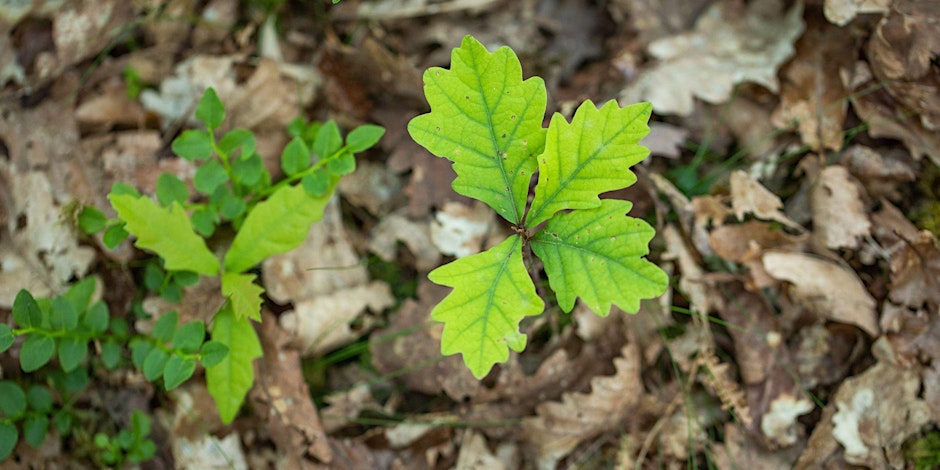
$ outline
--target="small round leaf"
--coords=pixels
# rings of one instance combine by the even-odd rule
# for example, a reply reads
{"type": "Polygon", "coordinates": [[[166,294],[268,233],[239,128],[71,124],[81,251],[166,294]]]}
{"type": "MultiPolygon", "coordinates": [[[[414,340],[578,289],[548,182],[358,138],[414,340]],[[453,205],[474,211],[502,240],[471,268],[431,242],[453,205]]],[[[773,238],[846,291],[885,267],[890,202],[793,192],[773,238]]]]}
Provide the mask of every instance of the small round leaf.
{"type": "Polygon", "coordinates": [[[211,367],[217,365],[225,358],[229,351],[229,347],[219,341],[208,341],[203,346],[201,350],[201,362],[204,367],[211,367]]]}
{"type": "Polygon", "coordinates": [[[13,424],[2,422],[0,422],[0,461],[4,460],[11,454],[17,443],[19,437],[17,429],[13,424]]]}
{"type": "Polygon", "coordinates": [[[10,381],[0,381],[0,413],[4,418],[14,419],[20,416],[26,411],[27,401],[26,395],[19,385],[10,381]]]}
{"type": "Polygon", "coordinates": [[[177,387],[190,378],[194,373],[196,364],[195,360],[188,358],[183,358],[179,356],[172,356],[166,364],[163,375],[165,388],[168,391],[177,387]]]}
{"type": "Polygon", "coordinates": [[[145,359],[143,365],[143,372],[146,379],[150,381],[154,381],[162,376],[169,357],[167,352],[158,348],[153,348],[145,359]]]}
{"type": "Polygon", "coordinates": [[[49,424],[49,420],[47,416],[43,415],[34,415],[27,418],[23,424],[23,432],[25,441],[35,448],[39,447],[42,445],[48,430],[49,424]]]}
{"type": "Polygon", "coordinates": [[[55,343],[52,338],[36,334],[30,334],[23,344],[20,354],[20,359],[21,367],[24,372],[32,372],[40,368],[44,365],[51,359],[55,352],[55,343]]]}

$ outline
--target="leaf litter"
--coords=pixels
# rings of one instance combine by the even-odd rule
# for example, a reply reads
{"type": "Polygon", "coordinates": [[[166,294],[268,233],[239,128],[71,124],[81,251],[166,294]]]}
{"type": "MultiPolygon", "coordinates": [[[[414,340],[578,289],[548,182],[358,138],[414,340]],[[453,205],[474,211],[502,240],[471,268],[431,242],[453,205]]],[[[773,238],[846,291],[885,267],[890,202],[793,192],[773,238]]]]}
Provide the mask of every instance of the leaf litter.
{"type": "MultiPolygon", "coordinates": [[[[937,242],[940,97],[940,11],[932,0],[715,1],[663,2],[616,0],[601,6],[579,0],[535,2],[347,0],[336,6],[285,2],[270,14],[231,0],[168,3],[163,11],[141,4],[94,0],[51,11],[42,1],[0,5],[0,267],[0,321],[8,322],[11,299],[24,286],[37,295],[55,294],[83,275],[127,280],[117,286],[133,291],[133,276],[116,274],[113,265],[139,259],[128,243],[113,252],[73,229],[75,201],[107,208],[105,196],[113,183],[122,180],[151,195],[161,170],[192,182],[193,167],[169,153],[169,141],[189,124],[195,99],[210,84],[219,91],[235,125],[255,131],[262,156],[277,156],[287,139],[284,127],[292,118],[335,119],[345,128],[372,121],[388,128],[379,149],[365,157],[301,248],[263,264],[260,276],[268,292],[261,335],[265,356],[256,362],[258,380],[249,405],[231,428],[222,428],[200,379],[158,400],[130,374],[111,376],[76,402],[80,408],[107,401],[107,387],[128,387],[170,437],[157,437],[162,465],[195,468],[211,466],[310,468],[671,468],[709,463],[721,468],[912,467],[911,441],[937,434],[940,409],[940,249],[937,242]],[[550,112],[585,99],[653,102],[653,133],[644,142],[656,156],[637,171],[645,200],[635,205],[658,231],[651,258],[674,277],[671,290],[633,315],[595,316],[583,305],[520,324],[533,343],[479,381],[454,357],[440,355],[441,326],[427,315],[447,292],[424,278],[447,259],[494,246],[506,232],[498,218],[453,192],[450,163],[427,154],[408,138],[405,123],[425,111],[419,78],[427,66],[447,66],[450,51],[466,33],[479,37],[490,50],[507,43],[549,84],[550,112]],[[708,183],[692,190],[675,176],[678,169],[708,183]],[[127,93],[135,81],[145,89],[139,96],[127,93]]],[[[155,317],[174,309],[185,319],[203,319],[223,300],[205,283],[187,288],[179,305],[151,296],[142,307],[155,317]]],[[[88,463],[47,439],[42,449],[17,448],[21,461],[41,466],[88,463]]],[[[0,356],[4,378],[23,379],[13,364],[0,356]]],[[[134,292],[105,293],[105,298],[134,298],[134,292]]],[[[544,277],[536,290],[553,299],[544,277]]],[[[113,313],[135,319],[126,306],[113,313]]]]}

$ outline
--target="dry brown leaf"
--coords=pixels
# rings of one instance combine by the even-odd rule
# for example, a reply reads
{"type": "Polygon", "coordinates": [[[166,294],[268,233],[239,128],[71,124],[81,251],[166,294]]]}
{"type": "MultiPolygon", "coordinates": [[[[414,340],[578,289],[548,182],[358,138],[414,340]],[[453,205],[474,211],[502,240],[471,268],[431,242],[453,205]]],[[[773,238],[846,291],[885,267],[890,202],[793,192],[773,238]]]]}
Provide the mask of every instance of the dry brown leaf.
{"type": "Polygon", "coordinates": [[[843,141],[843,125],[848,105],[847,93],[839,75],[840,68],[850,66],[856,54],[854,38],[839,28],[811,17],[805,32],[796,44],[797,54],[783,70],[784,80],[781,87],[781,102],[772,117],[772,122],[779,127],[787,127],[795,124],[804,143],[819,151],[825,148],[839,151],[843,141]]]}
{"type": "Polygon", "coordinates": [[[904,151],[887,151],[883,153],[862,145],[854,145],[843,152],[840,161],[863,185],[869,196],[873,198],[885,197],[896,201],[901,198],[901,190],[916,178],[915,170],[909,156],[904,151]]]}
{"type": "Polygon", "coordinates": [[[904,143],[915,158],[919,159],[925,155],[936,165],[940,167],[940,133],[926,128],[921,120],[916,118],[911,111],[905,109],[899,101],[884,89],[880,81],[874,78],[868,64],[857,61],[853,69],[842,69],[842,78],[850,94],[853,107],[861,119],[869,126],[868,133],[873,137],[884,137],[898,139],[904,143]]]}
{"type": "Polygon", "coordinates": [[[321,410],[320,415],[324,431],[329,434],[333,434],[356,420],[364,409],[382,409],[366,384],[358,384],[350,389],[330,394],[324,398],[326,405],[321,410]]]}
{"type": "Polygon", "coordinates": [[[799,376],[801,385],[807,389],[812,389],[820,385],[830,385],[841,381],[846,375],[867,346],[865,338],[855,327],[837,324],[824,325],[818,323],[800,329],[790,341],[796,345],[793,351],[793,359],[796,364],[796,371],[799,376]]]}
{"type": "Polygon", "coordinates": [[[441,254],[431,241],[429,224],[428,220],[413,221],[400,211],[397,212],[383,217],[371,232],[368,247],[373,252],[383,260],[389,262],[395,260],[398,255],[398,241],[402,242],[415,257],[415,269],[426,273],[440,265],[441,254]]]}
{"type": "Polygon", "coordinates": [[[299,468],[308,460],[331,463],[333,456],[303,373],[299,351],[287,347],[290,337],[278,327],[276,317],[264,310],[259,334],[263,352],[263,360],[255,363],[256,379],[249,396],[256,414],[265,421],[264,426],[281,453],[288,456],[287,468],[299,468]]]}
{"type": "Polygon", "coordinates": [[[694,31],[654,41],[649,46],[649,53],[661,61],[639,76],[639,80],[626,88],[621,95],[621,102],[628,103],[650,100],[656,113],[688,115],[693,111],[695,97],[711,103],[721,103],[729,99],[735,85],[744,82],[755,82],[774,92],[778,90],[777,68],[794,53],[793,43],[803,30],[802,4],[798,3],[785,12],[788,3],[777,0],[761,0],[750,3],[744,12],[735,2],[717,2],[698,18],[694,31]]]}
{"type": "Polygon", "coordinates": [[[759,183],[754,177],[743,171],[737,170],[731,174],[730,180],[732,205],[735,214],[739,220],[743,220],[745,214],[752,213],[756,217],[763,220],[774,220],[794,228],[801,228],[798,224],[787,217],[779,210],[784,206],[779,198],[759,183]]]}
{"type": "Polygon", "coordinates": [[[908,240],[903,249],[893,255],[891,259],[891,283],[889,289],[889,296],[892,301],[917,309],[927,303],[928,311],[935,311],[940,305],[940,249],[936,238],[931,232],[922,231],[912,240],[908,240]]]}
{"type": "Polygon", "coordinates": [[[870,235],[871,224],[868,218],[868,212],[864,197],[858,184],[843,166],[830,166],[821,171],[811,193],[811,203],[814,225],[813,235],[827,247],[832,249],[845,248],[855,249],[859,247],[859,238],[870,235]]]}
{"type": "Polygon", "coordinates": [[[366,209],[375,216],[385,216],[393,207],[397,207],[402,198],[402,183],[397,175],[391,172],[387,165],[381,165],[367,161],[359,160],[356,166],[356,171],[343,177],[338,184],[337,191],[348,201],[352,204],[366,209]]]}
{"type": "Polygon", "coordinates": [[[869,41],[867,51],[875,77],[884,83],[887,91],[913,115],[918,116],[921,124],[930,131],[940,131],[940,68],[934,60],[940,55],[940,3],[933,0],[897,0],[888,16],[882,20],[869,41]]]}
{"type": "Polygon", "coordinates": [[[770,251],[763,255],[763,265],[769,274],[779,280],[783,280],[793,284],[793,294],[809,309],[821,317],[837,322],[856,325],[873,337],[877,337],[879,333],[875,308],[876,304],[855,272],[826,259],[807,254],[770,251]]]}
{"type": "Polygon", "coordinates": [[[735,423],[725,423],[724,428],[724,442],[715,446],[714,460],[717,468],[728,469],[769,470],[790,470],[798,455],[798,448],[790,448],[784,451],[776,450],[770,451],[754,440],[735,423]]]}
{"type": "Polygon", "coordinates": [[[182,436],[172,440],[172,450],[175,468],[183,470],[200,470],[220,468],[225,468],[233,470],[248,470],[248,466],[244,452],[242,448],[240,436],[236,430],[221,438],[206,433],[191,440],[182,436]]]}
{"type": "MultiPolygon", "coordinates": [[[[921,384],[919,375],[915,370],[902,368],[882,357],[877,364],[859,375],[845,380],[833,398],[837,410],[832,418],[833,427],[832,436],[843,448],[846,462],[871,468],[904,468],[904,460],[901,450],[902,443],[931,422],[931,411],[926,402],[918,397],[921,384]]],[[[880,346],[876,342],[875,349],[880,346]]]]}
{"type": "Polygon", "coordinates": [[[676,227],[668,224],[662,233],[666,244],[667,250],[662,256],[664,260],[676,260],[682,273],[679,282],[679,288],[689,300],[692,310],[699,314],[706,315],[713,310],[712,293],[711,287],[705,278],[705,272],[698,264],[676,227]]]}
{"type": "Polygon", "coordinates": [[[463,434],[460,452],[454,470],[505,470],[509,467],[488,449],[485,438],[480,434],[470,429],[463,434]]]}
{"type": "Polygon", "coordinates": [[[612,376],[597,377],[591,381],[591,391],[587,393],[566,393],[560,402],[547,402],[537,406],[537,416],[525,419],[522,426],[527,441],[534,445],[539,468],[554,468],[555,463],[564,457],[584,441],[618,428],[623,420],[632,415],[644,392],[640,376],[640,360],[641,354],[636,345],[627,345],[622,348],[622,356],[614,360],[617,373],[612,376]]]}
{"type": "Polygon", "coordinates": [[[893,0],[825,0],[824,8],[824,12],[826,19],[839,26],[843,26],[847,24],[859,14],[882,13],[887,13],[893,0]]]}
{"type": "Polygon", "coordinates": [[[633,29],[639,32],[644,42],[666,36],[686,32],[693,27],[697,19],[710,4],[710,0],[613,0],[610,4],[611,15],[619,22],[629,21],[633,29]]]}
{"type": "Polygon", "coordinates": [[[651,122],[649,125],[650,129],[650,133],[642,139],[642,144],[650,149],[650,155],[662,156],[669,158],[678,158],[690,133],[687,129],[660,122],[651,122]]]}
{"type": "Polygon", "coordinates": [[[709,243],[717,255],[727,260],[739,263],[745,263],[759,258],[765,250],[788,246],[799,247],[808,237],[790,235],[777,228],[772,223],[753,220],[742,224],[721,226],[709,233],[709,243]]]}

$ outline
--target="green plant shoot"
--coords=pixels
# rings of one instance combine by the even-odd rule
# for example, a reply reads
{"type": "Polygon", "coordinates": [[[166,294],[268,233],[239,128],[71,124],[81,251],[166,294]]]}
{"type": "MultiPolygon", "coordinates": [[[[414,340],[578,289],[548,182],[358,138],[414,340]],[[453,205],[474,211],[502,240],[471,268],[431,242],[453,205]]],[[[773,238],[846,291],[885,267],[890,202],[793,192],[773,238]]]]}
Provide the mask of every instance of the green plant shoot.
{"type": "Polygon", "coordinates": [[[639,300],[664,294],[669,279],[661,269],[644,258],[655,232],[647,222],[626,215],[633,205],[627,201],[599,199],[600,194],[630,186],[638,180],[629,167],[644,159],[650,151],[638,143],[649,132],[650,104],[642,103],[621,107],[613,100],[598,108],[589,100],[580,105],[570,123],[556,112],[547,129],[542,127],[547,98],[544,82],[538,76],[523,80],[520,62],[511,49],[503,47],[492,53],[469,35],[452,54],[451,69],[431,68],[424,73],[425,92],[432,112],[414,118],[407,127],[412,138],[435,155],[450,160],[457,175],[452,185],[455,192],[484,202],[512,224],[516,235],[481,253],[456,260],[429,273],[429,280],[454,289],[432,312],[432,319],[443,322],[442,353],[463,355],[464,362],[477,378],[483,378],[495,364],[507,361],[510,349],[523,351],[527,337],[518,329],[523,317],[540,314],[545,309],[524,261],[529,250],[541,260],[561,310],[571,312],[577,298],[598,315],[608,315],[613,305],[633,314],[639,309],[639,300]],[[531,204],[527,204],[531,179],[538,175],[531,204]]]}

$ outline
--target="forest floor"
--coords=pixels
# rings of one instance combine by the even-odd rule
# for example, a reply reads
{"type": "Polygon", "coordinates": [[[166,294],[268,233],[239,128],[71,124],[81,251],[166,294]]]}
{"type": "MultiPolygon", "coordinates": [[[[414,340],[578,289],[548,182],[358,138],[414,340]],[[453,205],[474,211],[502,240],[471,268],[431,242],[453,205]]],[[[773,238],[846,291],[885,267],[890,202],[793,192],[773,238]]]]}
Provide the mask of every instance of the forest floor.
{"type": "MultiPolygon", "coordinates": [[[[88,436],[127,428],[135,409],[152,418],[156,455],[141,468],[551,469],[556,468],[940,468],[940,3],[932,0],[345,0],[341,2],[265,0],[89,0],[58,2],[35,0],[0,4],[0,322],[12,325],[12,301],[23,287],[38,297],[55,296],[81,278],[96,277],[110,312],[144,333],[169,309],[208,323],[223,299],[209,279],[186,288],[179,303],[168,302],[144,288],[145,261],[153,256],[125,242],[114,250],[75,229],[74,218],[82,203],[115,215],[106,196],[116,181],[153,195],[161,171],[192,181],[194,165],[170,151],[207,86],[215,89],[227,109],[226,126],[250,129],[274,178],[292,119],[335,120],[345,132],[366,122],[386,127],[381,142],[362,156],[300,248],[264,261],[257,273],[267,292],[258,331],[265,356],[255,363],[255,383],[234,423],[222,425],[200,369],[185,385],[168,393],[132,368],[107,371],[88,362],[90,384],[68,402],[77,423],[67,436],[51,431],[38,448],[21,441],[0,468],[95,468],[102,460],[88,436]],[[421,75],[429,66],[445,67],[466,34],[493,50],[508,45],[520,56],[524,77],[542,76],[548,90],[548,111],[569,117],[582,101],[652,102],[650,157],[636,166],[637,185],[605,196],[634,201],[633,213],[657,228],[649,258],[671,276],[667,294],[643,303],[638,313],[598,316],[580,305],[567,315],[548,299],[546,313],[523,321],[529,347],[477,381],[458,356],[440,355],[441,326],[428,313],[450,290],[427,281],[427,273],[450,259],[493,246],[512,231],[490,208],[454,193],[451,164],[415,144],[405,129],[410,119],[428,111],[421,75]]],[[[18,367],[19,342],[0,356],[0,378],[21,384],[44,383],[44,369],[27,375],[18,367]]]]}

